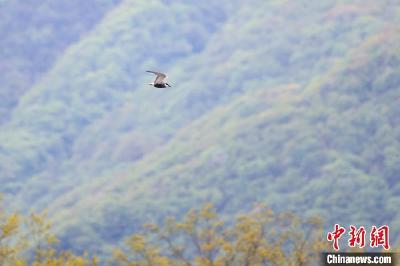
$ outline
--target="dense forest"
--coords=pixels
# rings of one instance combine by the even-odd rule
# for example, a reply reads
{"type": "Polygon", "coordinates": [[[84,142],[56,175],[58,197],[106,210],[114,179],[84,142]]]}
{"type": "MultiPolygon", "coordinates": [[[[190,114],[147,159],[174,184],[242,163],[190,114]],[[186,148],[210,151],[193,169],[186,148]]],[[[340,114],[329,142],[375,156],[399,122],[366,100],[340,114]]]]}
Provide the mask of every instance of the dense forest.
{"type": "MultiPolygon", "coordinates": [[[[52,251],[72,251],[56,259],[81,259],[91,263],[97,253],[101,265],[120,247],[119,259],[129,261],[125,251],[127,237],[141,232],[143,224],[152,221],[159,225],[167,216],[181,220],[190,209],[212,203],[219,218],[224,222],[234,220],[243,213],[251,213],[255,204],[267,204],[275,213],[291,212],[303,219],[315,216],[322,218],[322,229],[325,233],[336,223],[363,226],[386,224],[390,226],[392,246],[399,241],[400,223],[400,109],[400,4],[393,0],[365,0],[293,1],[263,0],[237,1],[103,0],[99,1],[3,0],[0,4],[0,143],[0,192],[4,197],[4,210],[23,215],[46,212],[59,243],[52,251]],[[146,85],[154,79],[145,70],[165,71],[169,76],[170,89],[158,89],[146,85]]],[[[151,247],[134,251],[155,252],[151,247]]],[[[158,252],[159,258],[174,258],[158,252]]]]}

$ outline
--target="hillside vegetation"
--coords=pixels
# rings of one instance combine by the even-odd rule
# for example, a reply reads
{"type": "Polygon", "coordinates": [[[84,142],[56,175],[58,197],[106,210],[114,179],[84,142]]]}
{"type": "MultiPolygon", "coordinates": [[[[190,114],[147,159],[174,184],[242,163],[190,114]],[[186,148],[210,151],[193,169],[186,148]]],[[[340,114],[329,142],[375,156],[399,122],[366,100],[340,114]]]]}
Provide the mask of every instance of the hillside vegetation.
{"type": "Polygon", "coordinates": [[[94,27],[110,8],[118,4],[119,0],[86,1],[83,3],[79,1],[66,1],[62,3],[52,0],[39,1],[31,0],[18,0],[14,1],[0,1],[0,34],[2,38],[0,45],[0,96],[2,100],[0,104],[0,123],[4,123],[9,118],[10,114],[22,95],[51,68],[54,63],[69,45],[77,41],[94,27]]]}
{"type": "MultiPolygon", "coordinates": [[[[211,201],[225,220],[249,209],[257,202],[266,203],[275,210],[289,210],[305,216],[318,215],[324,219],[326,229],[333,223],[368,225],[390,224],[394,242],[400,229],[397,207],[400,202],[400,75],[400,8],[396,1],[285,1],[204,1],[200,2],[151,0],[147,1],[103,1],[90,10],[74,1],[70,3],[75,13],[64,17],[71,22],[71,37],[52,36],[38,44],[28,39],[36,30],[18,23],[19,34],[27,46],[42,53],[49,53],[49,59],[42,67],[31,57],[32,53],[12,53],[14,60],[32,63],[31,68],[20,67],[12,60],[13,71],[26,78],[11,95],[11,82],[22,81],[9,75],[0,78],[0,86],[9,104],[1,107],[7,117],[0,126],[0,190],[9,206],[21,211],[48,209],[63,248],[81,251],[111,252],[113,247],[149,220],[160,221],[168,215],[180,217],[189,209],[211,201]],[[154,78],[143,71],[149,69],[167,71],[172,88],[168,90],[155,89],[146,85],[154,78]]],[[[58,23],[59,15],[29,8],[34,15],[50,23],[58,23]]],[[[29,23],[12,14],[6,17],[0,16],[0,32],[9,22],[29,23]]],[[[24,8],[23,3],[6,1],[1,4],[19,10],[24,8]]],[[[7,42],[0,44],[10,50],[16,41],[8,31],[7,42]]],[[[64,10],[63,4],[48,3],[52,10],[64,10]]]]}

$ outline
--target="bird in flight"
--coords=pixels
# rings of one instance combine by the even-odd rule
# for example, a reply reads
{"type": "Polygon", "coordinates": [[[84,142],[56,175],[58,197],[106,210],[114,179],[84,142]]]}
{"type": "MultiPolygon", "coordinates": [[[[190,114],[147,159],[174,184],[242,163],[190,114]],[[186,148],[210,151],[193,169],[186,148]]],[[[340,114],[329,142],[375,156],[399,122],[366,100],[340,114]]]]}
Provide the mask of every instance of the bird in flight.
{"type": "Polygon", "coordinates": [[[150,83],[148,84],[157,88],[161,88],[172,87],[166,82],[167,76],[166,74],[154,71],[145,71],[156,75],[155,81],[152,83],[150,83]]]}

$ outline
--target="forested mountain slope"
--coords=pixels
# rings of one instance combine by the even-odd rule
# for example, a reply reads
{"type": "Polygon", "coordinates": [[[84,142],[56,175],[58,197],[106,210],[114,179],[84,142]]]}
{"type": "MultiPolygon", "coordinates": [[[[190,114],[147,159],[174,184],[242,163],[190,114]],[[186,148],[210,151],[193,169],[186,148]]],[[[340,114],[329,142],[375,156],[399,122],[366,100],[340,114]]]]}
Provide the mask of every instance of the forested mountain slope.
{"type": "MultiPolygon", "coordinates": [[[[106,175],[105,181],[92,183],[77,189],[71,194],[56,201],[50,210],[58,213],[60,221],[74,213],[79,224],[82,218],[90,228],[70,227],[64,243],[70,243],[72,235],[92,234],[102,240],[116,238],[125,235],[147,219],[169,215],[177,216],[184,210],[207,201],[213,202],[222,213],[231,214],[250,209],[254,202],[266,202],[276,209],[293,211],[308,215],[318,214],[326,219],[327,224],[334,223],[367,225],[389,223],[394,236],[399,230],[398,217],[395,212],[400,199],[398,183],[400,132],[399,122],[400,80],[396,74],[399,70],[400,53],[391,49],[400,39],[399,31],[379,34],[370,38],[346,60],[338,61],[326,74],[304,86],[293,83],[267,89],[262,88],[244,94],[231,103],[215,109],[179,131],[169,143],[144,158],[128,171],[106,175]],[[95,203],[97,207],[87,216],[87,210],[95,203]],[[129,227],[120,226],[128,222],[129,227]],[[75,198],[82,199],[76,204],[75,198]]],[[[71,218],[70,225],[75,223],[71,218]]]]}
{"type": "Polygon", "coordinates": [[[2,100],[0,104],[0,124],[6,121],[21,96],[25,92],[48,71],[57,59],[67,47],[77,41],[95,26],[108,11],[118,4],[121,0],[83,1],[66,1],[62,2],[51,0],[40,1],[30,0],[21,0],[11,1],[0,1],[0,34],[1,38],[0,47],[0,96],[2,100]]]}
{"type": "Polygon", "coordinates": [[[25,93],[18,94],[18,106],[6,110],[12,115],[0,129],[0,190],[14,207],[21,209],[48,209],[62,237],[62,245],[79,250],[104,248],[110,243],[119,241],[144,221],[170,214],[177,215],[205,201],[212,201],[223,214],[231,215],[248,208],[256,201],[266,202],[276,209],[291,209],[307,214],[318,213],[331,222],[351,222],[364,224],[390,222],[395,231],[399,229],[394,209],[399,203],[398,178],[399,166],[399,77],[399,8],[395,1],[323,1],[230,1],[189,3],[185,1],[126,1],[108,11],[103,20],[78,42],[68,47],[50,70],[25,93]],[[146,85],[154,78],[145,74],[146,69],[167,71],[173,87],[169,90],[159,90],[146,85]]]}
{"type": "MultiPolygon", "coordinates": [[[[176,60],[199,48],[204,40],[193,37],[190,23],[180,27],[181,31],[171,31],[178,25],[183,25],[184,18],[193,17],[191,12],[207,12],[187,5],[177,3],[170,7],[156,1],[145,4],[134,1],[127,1],[115,10],[87,37],[78,44],[71,47],[44,78],[20,99],[20,103],[13,113],[13,119],[2,128],[0,139],[5,140],[2,164],[3,179],[7,179],[5,191],[15,191],[21,189],[21,184],[38,173],[57,167],[65,159],[72,155],[73,144],[87,126],[98,123],[100,119],[127,102],[138,84],[144,82],[143,78],[136,80],[143,75],[143,68],[153,64],[163,66],[172,60],[176,60]],[[168,13],[170,8],[176,12],[186,11],[174,21],[171,16],[166,17],[163,26],[157,17],[152,16],[153,26],[147,16],[158,7],[162,13],[168,13]],[[159,35],[166,31],[156,43],[150,33],[159,35]],[[158,60],[159,64],[151,63],[152,60],[158,60]]],[[[214,30],[212,16],[208,15],[207,20],[194,22],[193,28],[199,27],[199,31],[214,30]],[[202,29],[201,22],[205,24],[206,29],[202,29]]],[[[215,14],[215,25],[222,16],[210,5],[208,9],[215,14]]]]}

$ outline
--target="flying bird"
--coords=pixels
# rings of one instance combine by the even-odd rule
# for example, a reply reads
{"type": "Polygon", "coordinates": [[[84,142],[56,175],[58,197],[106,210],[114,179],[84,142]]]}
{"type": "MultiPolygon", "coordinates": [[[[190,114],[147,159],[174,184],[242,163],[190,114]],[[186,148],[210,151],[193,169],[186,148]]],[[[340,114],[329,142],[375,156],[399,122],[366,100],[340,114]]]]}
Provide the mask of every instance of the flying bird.
{"type": "Polygon", "coordinates": [[[152,83],[150,83],[148,84],[157,88],[161,88],[172,87],[166,82],[167,76],[166,74],[154,71],[145,71],[156,75],[155,81],[152,83]]]}

